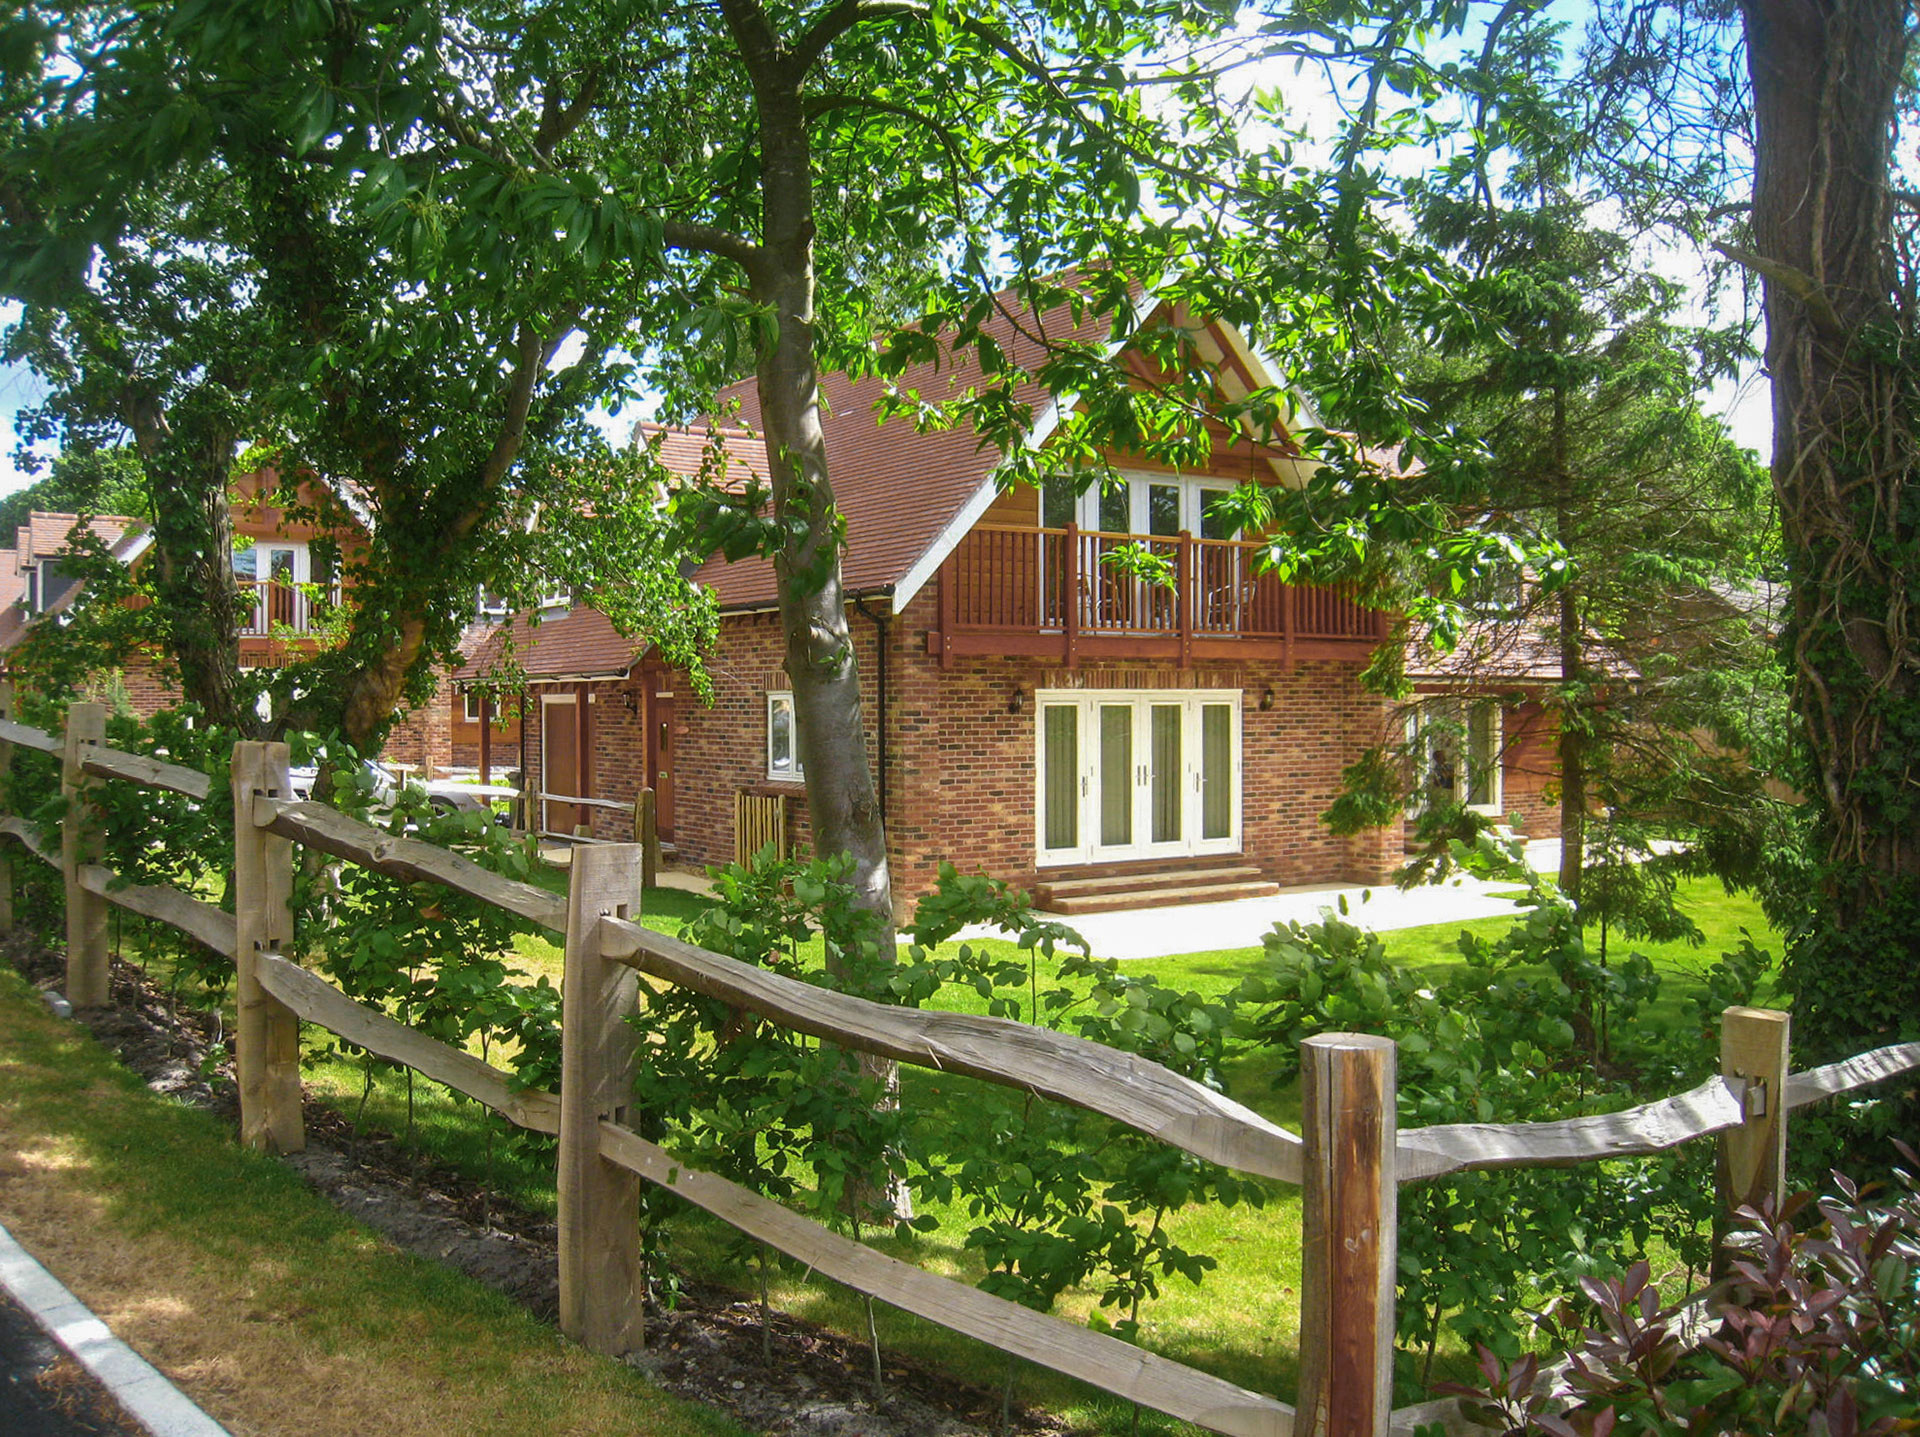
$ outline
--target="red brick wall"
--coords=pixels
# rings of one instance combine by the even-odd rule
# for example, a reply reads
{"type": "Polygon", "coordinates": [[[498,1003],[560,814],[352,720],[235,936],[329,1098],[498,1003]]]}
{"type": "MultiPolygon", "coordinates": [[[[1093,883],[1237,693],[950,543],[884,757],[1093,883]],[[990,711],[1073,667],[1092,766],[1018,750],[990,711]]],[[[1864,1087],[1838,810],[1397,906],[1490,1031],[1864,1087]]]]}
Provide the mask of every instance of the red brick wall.
{"type": "MultiPolygon", "coordinates": [[[[1381,880],[1399,863],[1399,829],[1347,840],[1332,836],[1318,818],[1335,795],[1341,769],[1367,745],[1381,741],[1396,721],[1385,702],[1359,688],[1359,662],[1302,661],[1289,674],[1278,664],[1203,663],[1183,672],[1173,664],[1087,665],[1076,671],[1025,659],[964,658],[944,673],[925,651],[924,633],[936,622],[931,592],[889,623],[887,797],[894,891],[905,900],[932,887],[941,861],[1026,883],[1035,877],[1036,690],[1072,688],[1238,689],[1242,698],[1243,858],[1283,884],[1381,880]],[[1021,715],[1006,712],[1015,686],[1025,695],[1021,715]],[[1271,710],[1258,707],[1269,686],[1276,695],[1271,710]]],[[[787,792],[789,834],[806,842],[804,784],[768,784],[765,765],[767,692],[788,689],[778,622],[771,614],[728,617],[710,665],[715,691],[713,708],[703,708],[678,684],[675,840],[683,861],[709,865],[734,858],[734,795],[742,787],[787,792]]],[[[878,763],[877,649],[873,622],[850,611],[850,625],[860,669],[870,758],[878,763]]]]}
{"type": "Polygon", "coordinates": [[[388,763],[414,766],[422,780],[434,778],[453,765],[449,715],[449,679],[444,672],[436,673],[435,690],[421,705],[402,714],[389,731],[382,749],[382,757],[388,763]]]}
{"type": "Polygon", "coordinates": [[[149,719],[161,709],[176,706],[180,701],[180,694],[166,667],[156,659],[142,658],[129,663],[123,671],[124,685],[134,712],[143,719],[149,719]]]}
{"type": "Polygon", "coordinates": [[[1503,739],[1502,806],[1528,838],[1556,838],[1560,832],[1556,717],[1538,703],[1530,702],[1502,709],[1503,739]]]}

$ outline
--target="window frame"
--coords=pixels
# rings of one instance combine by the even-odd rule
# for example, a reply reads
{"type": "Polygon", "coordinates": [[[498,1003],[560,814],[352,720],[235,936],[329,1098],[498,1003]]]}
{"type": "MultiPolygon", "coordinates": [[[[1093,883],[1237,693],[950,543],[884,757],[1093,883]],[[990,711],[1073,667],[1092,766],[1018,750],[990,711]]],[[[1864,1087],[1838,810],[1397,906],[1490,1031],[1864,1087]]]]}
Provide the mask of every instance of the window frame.
{"type": "Polygon", "coordinates": [[[1452,782],[1452,800],[1473,814],[1496,819],[1504,816],[1504,705],[1496,698],[1473,699],[1469,698],[1422,706],[1408,716],[1416,766],[1416,781],[1409,792],[1410,812],[1417,812],[1432,789],[1427,778],[1431,771],[1434,751],[1434,725],[1441,723],[1458,727],[1458,739],[1448,738],[1455,746],[1452,782]],[[1473,802],[1473,753],[1482,746],[1491,758],[1485,769],[1488,786],[1488,800],[1480,803],[1473,802]],[[1475,745],[1475,727],[1485,722],[1485,745],[1475,745]]]}
{"type": "Polygon", "coordinates": [[[792,690],[768,690],[766,696],[765,772],[769,782],[804,783],[805,777],[798,741],[798,719],[792,690]],[[777,764],[775,748],[775,713],[782,708],[786,711],[788,760],[784,766],[777,764]]]}

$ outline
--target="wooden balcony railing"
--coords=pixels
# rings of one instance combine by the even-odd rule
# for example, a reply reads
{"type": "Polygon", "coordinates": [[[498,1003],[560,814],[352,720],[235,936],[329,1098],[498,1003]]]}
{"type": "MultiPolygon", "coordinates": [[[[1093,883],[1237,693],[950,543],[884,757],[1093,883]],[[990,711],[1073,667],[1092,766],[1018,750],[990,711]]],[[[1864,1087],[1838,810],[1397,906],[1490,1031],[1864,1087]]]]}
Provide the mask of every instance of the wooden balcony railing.
{"type": "Polygon", "coordinates": [[[243,636],[256,637],[278,632],[310,633],[316,629],[315,619],[325,610],[339,604],[339,595],[335,591],[316,599],[309,586],[276,580],[262,581],[238,578],[241,623],[239,632],[243,636]]]}
{"type": "Polygon", "coordinates": [[[1359,603],[1349,588],[1288,585],[1258,568],[1259,542],[1082,531],[980,525],[967,535],[942,571],[942,652],[989,652],[968,638],[1041,639],[1038,646],[1022,642],[1000,652],[1061,652],[1070,662],[1082,652],[1155,656],[1164,648],[1185,660],[1222,652],[1222,645],[1309,646],[1372,644],[1386,635],[1386,616],[1359,603]],[[1136,546],[1165,564],[1173,579],[1171,587],[1135,577],[1110,562],[1115,551],[1136,546]]]}

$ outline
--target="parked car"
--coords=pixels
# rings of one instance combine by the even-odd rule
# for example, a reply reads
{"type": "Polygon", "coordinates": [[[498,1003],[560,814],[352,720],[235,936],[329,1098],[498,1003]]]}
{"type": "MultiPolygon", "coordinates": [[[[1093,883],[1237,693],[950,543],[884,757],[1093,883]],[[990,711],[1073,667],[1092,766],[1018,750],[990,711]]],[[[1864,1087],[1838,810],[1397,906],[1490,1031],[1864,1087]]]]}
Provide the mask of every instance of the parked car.
{"type": "MultiPolygon", "coordinates": [[[[399,789],[400,780],[393,771],[377,761],[368,759],[361,761],[361,768],[367,776],[376,806],[390,806],[399,789]]],[[[313,786],[317,779],[317,767],[309,765],[289,769],[289,781],[293,796],[298,800],[310,799],[313,786]]]]}

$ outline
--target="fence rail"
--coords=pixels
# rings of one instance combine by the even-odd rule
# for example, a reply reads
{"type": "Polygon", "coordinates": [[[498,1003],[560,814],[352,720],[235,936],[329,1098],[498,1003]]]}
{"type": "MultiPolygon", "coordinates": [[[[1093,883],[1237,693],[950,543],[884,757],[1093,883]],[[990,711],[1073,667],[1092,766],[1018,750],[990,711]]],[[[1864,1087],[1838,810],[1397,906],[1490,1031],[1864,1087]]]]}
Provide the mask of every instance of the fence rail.
{"type": "MultiPolygon", "coordinates": [[[[577,851],[566,901],[416,839],[383,833],[318,804],[289,798],[284,745],[236,744],[233,766],[236,853],[232,915],[176,889],[131,885],[94,860],[98,818],[89,787],[106,778],[205,799],[211,783],[192,769],[104,748],[100,707],[75,704],[61,739],[10,721],[11,696],[0,683],[0,766],[15,746],[61,755],[70,802],[58,846],[25,818],[0,814],[0,832],[64,874],[69,902],[68,997],[79,1006],[107,1001],[104,928],[88,904],[112,904],[169,924],[235,960],[240,1017],[236,1037],[243,1141],[276,1152],[302,1147],[297,1024],[309,1021],[477,1100],[523,1127],[559,1135],[562,1328],[597,1350],[621,1353],[643,1340],[635,1184],[653,1181],[844,1284],[950,1328],[1229,1437],[1400,1437],[1421,1421],[1473,1432],[1450,1401],[1389,1411],[1397,1186],[1479,1168],[1571,1164],[1652,1153],[1717,1133],[1722,1147],[1721,1204],[1728,1211],[1781,1190],[1787,1111],[1920,1068],[1920,1043],[1891,1046],[1802,1074],[1787,1074],[1787,1014],[1735,1007],[1723,1016],[1722,1075],[1686,1093],[1633,1109],[1553,1123],[1444,1125],[1395,1133],[1394,1045],[1365,1035],[1327,1034],[1303,1044],[1303,1137],[1151,1062],[1069,1036],[1004,1020],[866,1003],[712,953],[638,925],[644,846],[610,845],[577,851]],[[643,1140],[624,1119],[638,1051],[631,1025],[637,971],[699,990],[769,1021],[861,1051],[1009,1086],[1100,1113],[1213,1162],[1304,1188],[1299,1409],[1111,1338],[889,1258],[643,1140]],[[507,1073],[356,1001],[289,959],[293,842],[411,881],[433,881],[497,905],[565,937],[562,1092],[515,1089],[507,1073]]],[[[0,918],[11,921],[11,860],[0,855],[0,918]]]]}

